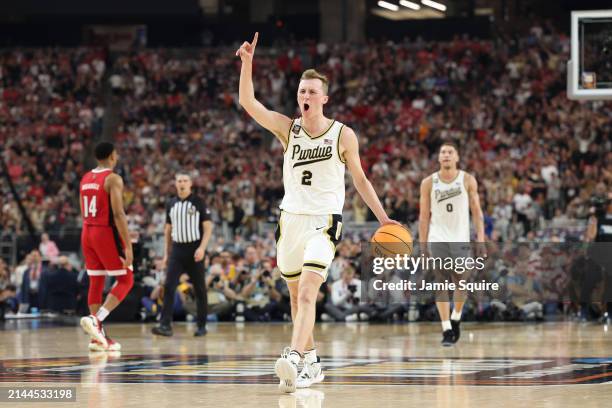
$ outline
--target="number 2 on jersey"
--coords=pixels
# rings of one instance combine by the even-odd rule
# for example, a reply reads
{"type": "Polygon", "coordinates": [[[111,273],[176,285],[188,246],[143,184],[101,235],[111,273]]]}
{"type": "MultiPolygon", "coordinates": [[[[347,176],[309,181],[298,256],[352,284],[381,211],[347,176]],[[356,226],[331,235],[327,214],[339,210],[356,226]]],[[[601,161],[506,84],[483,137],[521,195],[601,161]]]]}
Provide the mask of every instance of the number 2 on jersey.
{"type": "Polygon", "coordinates": [[[83,196],[83,201],[84,217],[87,217],[91,215],[92,217],[96,217],[97,210],[96,205],[96,196],[93,196],[88,206],[88,198],[87,196],[83,196]]]}
{"type": "Polygon", "coordinates": [[[309,185],[310,187],[311,183],[312,174],[310,171],[306,170],[304,170],[302,174],[302,185],[309,185]]]}

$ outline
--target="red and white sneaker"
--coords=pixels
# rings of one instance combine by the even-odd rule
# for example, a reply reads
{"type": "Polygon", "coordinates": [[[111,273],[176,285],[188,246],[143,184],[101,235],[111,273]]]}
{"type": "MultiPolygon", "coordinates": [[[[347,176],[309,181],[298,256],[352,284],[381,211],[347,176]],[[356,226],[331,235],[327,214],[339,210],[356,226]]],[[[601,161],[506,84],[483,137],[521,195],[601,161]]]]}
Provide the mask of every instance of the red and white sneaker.
{"type": "Polygon", "coordinates": [[[121,351],[121,344],[115,341],[108,337],[106,337],[107,342],[108,346],[104,347],[102,343],[95,339],[91,339],[89,346],[89,350],[93,352],[117,351],[121,351]]]}
{"type": "Polygon", "coordinates": [[[95,315],[90,315],[81,318],[80,323],[81,326],[87,334],[89,334],[91,338],[96,340],[103,345],[105,349],[108,347],[108,342],[104,334],[101,323],[95,315]]]}
{"type": "Polygon", "coordinates": [[[107,343],[108,344],[107,351],[121,351],[121,345],[120,343],[115,341],[108,337],[106,337],[107,343]]]}

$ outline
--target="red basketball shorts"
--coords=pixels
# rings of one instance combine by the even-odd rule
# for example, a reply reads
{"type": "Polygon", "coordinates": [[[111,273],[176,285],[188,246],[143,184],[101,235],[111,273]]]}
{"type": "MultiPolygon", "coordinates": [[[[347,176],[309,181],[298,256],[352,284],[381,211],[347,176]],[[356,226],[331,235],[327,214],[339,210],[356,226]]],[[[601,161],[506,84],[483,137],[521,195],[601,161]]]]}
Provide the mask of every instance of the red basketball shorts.
{"type": "Polygon", "coordinates": [[[101,226],[83,225],[81,240],[83,254],[88,275],[93,276],[115,276],[127,274],[127,270],[123,265],[120,256],[124,256],[122,241],[117,232],[112,226],[101,226]]]}

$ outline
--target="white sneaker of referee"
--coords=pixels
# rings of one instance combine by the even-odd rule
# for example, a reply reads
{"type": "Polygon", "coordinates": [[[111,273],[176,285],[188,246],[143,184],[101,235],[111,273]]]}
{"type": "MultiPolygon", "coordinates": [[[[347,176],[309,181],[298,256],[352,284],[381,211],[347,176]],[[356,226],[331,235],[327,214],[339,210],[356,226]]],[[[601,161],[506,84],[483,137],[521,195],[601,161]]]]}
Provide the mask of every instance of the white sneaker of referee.
{"type": "Polygon", "coordinates": [[[316,349],[304,352],[304,362],[302,370],[298,377],[296,381],[296,388],[309,388],[311,385],[322,382],[324,378],[324,374],[322,373],[322,369],[320,359],[316,354],[316,349]]]}

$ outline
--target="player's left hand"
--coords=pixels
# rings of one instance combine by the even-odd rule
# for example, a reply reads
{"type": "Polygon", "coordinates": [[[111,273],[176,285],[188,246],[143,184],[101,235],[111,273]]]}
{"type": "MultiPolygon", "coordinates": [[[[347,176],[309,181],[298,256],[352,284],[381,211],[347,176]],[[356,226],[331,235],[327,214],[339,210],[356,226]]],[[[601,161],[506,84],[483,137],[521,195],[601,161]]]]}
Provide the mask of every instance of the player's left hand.
{"type": "Polygon", "coordinates": [[[395,220],[393,220],[387,217],[387,218],[380,221],[381,226],[388,225],[396,225],[403,226],[401,223],[395,220]]]}
{"type": "Polygon", "coordinates": [[[487,250],[486,242],[476,242],[475,245],[475,251],[477,256],[485,259],[488,257],[487,250]]]}
{"type": "Polygon", "coordinates": [[[204,248],[198,247],[194,254],[194,260],[197,262],[199,262],[203,260],[204,258],[204,252],[205,254],[204,248]]]}

